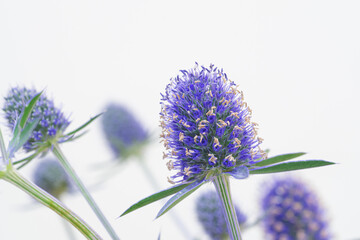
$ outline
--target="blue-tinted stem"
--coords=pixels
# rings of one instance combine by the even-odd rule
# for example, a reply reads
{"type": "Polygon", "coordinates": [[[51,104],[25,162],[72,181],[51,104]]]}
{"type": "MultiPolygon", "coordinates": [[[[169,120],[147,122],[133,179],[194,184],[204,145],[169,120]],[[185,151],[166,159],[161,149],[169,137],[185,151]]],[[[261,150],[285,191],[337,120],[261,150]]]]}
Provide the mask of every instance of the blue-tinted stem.
{"type": "MultiPolygon", "coordinates": [[[[0,167],[3,166],[5,166],[9,164],[8,161],[9,163],[8,155],[4,142],[1,129],[0,130],[0,150],[2,154],[2,156],[0,160],[1,161],[0,163],[0,167]]],[[[1,171],[1,167],[0,169],[1,171]]]]}
{"type": "MultiPolygon", "coordinates": [[[[139,158],[138,161],[138,162],[142,169],[144,173],[150,182],[152,186],[155,191],[159,191],[160,189],[160,188],[150,170],[143,159],[139,158]]],[[[174,210],[170,212],[169,211],[169,215],[175,223],[181,230],[182,234],[184,235],[186,239],[192,239],[185,225],[181,220],[174,210]]]]}
{"type": "Polygon", "coordinates": [[[85,222],[73,212],[68,209],[60,202],[52,196],[37,186],[26,179],[22,176],[14,169],[8,164],[7,168],[2,177],[4,180],[14,185],[28,194],[42,204],[51,209],[63,218],[69,222],[81,232],[87,239],[96,240],[101,240],[102,238],[85,222]]]}
{"type": "Polygon", "coordinates": [[[242,240],[241,235],[239,223],[237,219],[236,213],[235,210],[231,197],[230,191],[229,178],[227,175],[221,174],[217,176],[216,176],[213,181],[221,203],[222,209],[226,222],[229,235],[232,240],[242,240]]]}
{"type": "Polygon", "coordinates": [[[92,197],[89,192],[72,167],[64,155],[59,146],[57,143],[54,143],[52,147],[52,151],[54,154],[58,159],[66,171],[72,179],[94,212],[105,228],[113,240],[119,240],[119,238],[114,230],[92,197]]]}

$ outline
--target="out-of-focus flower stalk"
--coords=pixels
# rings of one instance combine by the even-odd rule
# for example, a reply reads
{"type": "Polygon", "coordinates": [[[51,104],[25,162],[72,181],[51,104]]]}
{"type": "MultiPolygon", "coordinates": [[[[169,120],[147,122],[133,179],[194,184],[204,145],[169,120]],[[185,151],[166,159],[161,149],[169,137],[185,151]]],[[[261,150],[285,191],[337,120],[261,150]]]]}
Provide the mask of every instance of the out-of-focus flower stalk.
{"type": "Polygon", "coordinates": [[[54,154],[58,159],[66,171],[72,179],[86,200],[96,215],[103,224],[106,229],[113,239],[119,239],[119,238],[114,230],[102,212],[93,198],[89,192],[70,164],[61,150],[58,144],[59,143],[53,143],[52,151],[54,154]]]}

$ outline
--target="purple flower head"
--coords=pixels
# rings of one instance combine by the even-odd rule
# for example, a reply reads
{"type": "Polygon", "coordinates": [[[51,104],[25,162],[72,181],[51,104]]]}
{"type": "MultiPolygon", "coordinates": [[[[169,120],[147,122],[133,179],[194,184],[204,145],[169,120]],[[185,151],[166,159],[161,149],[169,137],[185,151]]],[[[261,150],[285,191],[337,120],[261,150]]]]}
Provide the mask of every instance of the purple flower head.
{"type": "Polygon", "coordinates": [[[326,240],[331,239],[327,228],[327,224],[324,219],[323,212],[314,193],[309,190],[302,182],[289,178],[281,180],[277,180],[265,195],[262,201],[262,208],[265,213],[264,224],[265,230],[267,235],[267,239],[312,240],[326,240]]]}
{"type": "MultiPolygon", "coordinates": [[[[42,94],[36,104],[28,120],[30,122],[39,119],[39,121],[33,132],[33,134],[24,145],[23,148],[28,152],[36,149],[41,144],[58,137],[62,134],[70,123],[61,110],[55,107],[53,101],[49,99],[43,94],[42,94]]],[[[3,109],[10,129],[13,129],[16,122],[21,113],[30,100],[38,93],[35,89],[30,89],[23,87],[15,87],[10,89],[5,99],[5,103],[3,109]]]]}
{"type": "MultiPolygon", "coordinates": [[[[218,240],[225,239],[228,235],[226,223],[222,210],[220,202],[216,192],[210,191],[203,194],[197,199],[196,204],[196,209],[197,217],[206,233],[214,240],[218,240]]],[[[247,219],[246,215],[242,212],[240,210],[236,205],[235,209],[238,221],[240,225],[245,223],[247,219]]]]}
{"type": "Polygon", "coordinates": [[[34,183],[44,190],[52,195],[58,199],[62,194],[70,189],[71,185],[70,180],[68,176],[60,164],[54,159],[47,159],[39,163],[33,174],[34,183]]]}
{"type": "Polygon", "coordinates": [[[149,137],[143,126],[140,123],[133,115],[129,110],[124,107],[124,106],[112,103],[108,105],[105,112],[102,117],[102,128],[105,135],[107,141],[113,152],[116,157],[121,157],[121,159],[125,159],[129,156],[133,154],[137,154],[141,148],[147,141],[149,137]]]}
{"type": "Polygon", "coordinates": [[[264,152],[258,147],[262,140],[257,137],[257,124],[251,121],[251,110],[244,101],[242,92],[238,91],[236,84],[228,79],[226,74],[212,65],[208,68],[197,66],[193,69],[181,71],[182,75],[172,79],[161,99],[162,109],[160,114],[162,131],[161,137],[166,149],[164,156],[169,160],[168,165],[169,169],[178,172],[168,180],[173,183],[205,179],[209,172],[226,173],[240,166],[248,166],[262,159],[264,152]],[[199,155],[196,159],[192,154],[195,150],[199,155]],[[197,168],[196,172],[191,170],[195,164],[197,168]]]}

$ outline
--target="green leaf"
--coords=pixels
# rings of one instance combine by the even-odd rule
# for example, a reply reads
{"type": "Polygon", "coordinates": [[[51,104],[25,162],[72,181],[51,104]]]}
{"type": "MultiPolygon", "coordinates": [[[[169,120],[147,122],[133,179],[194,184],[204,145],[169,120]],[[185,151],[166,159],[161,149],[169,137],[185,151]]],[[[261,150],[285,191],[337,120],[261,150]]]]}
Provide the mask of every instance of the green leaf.
{"type": "Polygon", "coordinates": [[[98,117],[102,115],[102,113],[99,114],[94,117],[93,117],[85,123],[79,127],[63,136],[64,137],[72,136],[73,135],[81,130],[91,123],[93,121],[98,118],[98,117]]]}
{"type": "Polygon", "coordinates": [[[25,107],[16,121],[15,124],[13,132],[13,136],[9,143],[8,149],[9,153],[9,156],[12,157],[12,154],[16,152],[28,139],[22,144],[20,143],[23,142],[21,138],[27,137],[24,135],[22,135],[22,133],[29,117],[30,116],[32,111],[40,97],[42,93],[43,92],[40,92],[32,98],[28,104],[25,107]]]}
{"type": "Polygon", "coordinates": [[[16,165],[22,163],[19,167],[17,167],[18,170],[25,166],[27,164],[41,153],[43,151],[36,151],[36,152],[29,156],[23,159],[13,162],[13,165],[16,165]]]}
{"type": "Polygon", "coordinates": [[[324,166],[328,165],[335,164],[335,163],[322,160],[309,160],[305,161],[300,161],[283,163],[263,168],[258,169],[250,170],[250,174],[263,174],[281,172],[297,170],[311,168],[324,166]]]}
{"type": "Polygon", "coordinates": [[[32,111],[40,97],[43,91],[42,91],[36,95],[32,98],[28,104],[24,109],[21,115],[22,115],[20,119],[20,125],[21,129],[24,128],[25,125],[28,119],[31,114],[32,111]]]}
{"type": "Polygon", "coordinates": [[[153,202],[157,201],[161,199],[169,196],[178,192],[186,187],[190,185],[191,184],[180,184],[154,194],[150,196],[145,198],[134,204],[130,207],[123,213],[119,216],[121,217],[131,212],[149,204],[153,202]]]}
{"type": "Polygon", "coordinates": [[[293,153],[280,155],[269,158],[259,162],[255,164],[254,165],[254,166],[259,167],[266,166],[281,162],[289,160],[303,155],[307,153],[301,152],[297,153],[293,153]]]}
{"type": "Polygon", "coordinates": [[[158,218],[164,214],[176,205],[187,197],[196,190],[203,184],[206,182],[204,181],[198,181],[192,183],[183,189],[181,190],[175,195],[169,199],[166,203],[161,209],[157,215],[156,218],[158,218]]]}
{"type": "Polygon", "coordinates": [[[60,140],[59,143],[64,142],[70,142],[82,137],[84,135],[89,131],[87,130],[85,130],[85,131],[75,136],[75,135],[70,136],[66,137],[65,138],[64,140],[60,140]]]}
{"type": "Polygon", "coordinates": [[[12,141],[10,142],[8,152],[9,150],[9,155],[11,156],[23,146],[28,140],[30,138],[40,119],[41,118],[38,118],[36,119],[30,123],[27,124],[24,129],[20,132],[19,137],[15,138],[14,141],[12,141]]]}

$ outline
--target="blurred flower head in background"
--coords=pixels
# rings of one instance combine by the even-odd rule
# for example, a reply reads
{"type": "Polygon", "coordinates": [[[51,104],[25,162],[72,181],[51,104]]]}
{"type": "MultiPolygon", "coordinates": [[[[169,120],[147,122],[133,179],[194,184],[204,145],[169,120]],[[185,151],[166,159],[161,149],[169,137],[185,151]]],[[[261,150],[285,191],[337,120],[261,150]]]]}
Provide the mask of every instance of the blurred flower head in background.
{"type": "Polygon", "coordinates": [[[263,224],[264,223],[267,239],[271,239],[290,240],[294,239],[299,240],[324,240],[331,239],[322,209],[315,194],[311,191],[300,181],[290,178],[286,178],[281,180],[276,180],[262,199],[262,206],[265,216],[263,224]]]}
{"type": "Polygon", "coordinates": [[[118,104],[110,103],[106,108],[101,120],[102,125],[102,129],[104,133],[106,139],[116,158],[124,160],[131,156],[136,156],[140,155],[142,151],[144,146],[148,143],[149,139],[149,134],[147,133],[142,125],[135,117],[125,106],[118,104]]]}
{"type": "MultiPolygon", "coordinates": [[[[28,121],[40,120],[34,130],[32,135],[29,139],[22,147],[28,152],[37,149],[42,143],[50,141],[61,136],[70,123],[68,119],[64,115],[60,109],[55,107],[53,101],[48,99],[44,94],[42,94],[36,104],[30,116],[28,121]]],[[[34,89],[29,89],[25,87],[15,87],[10,89],[5,99],[3,110],[10,129],[13,130],[17,120],[25,107],[34,96],[39,93],[39,92],[34,89]]]]}
{"type": "Polygon", "coordinates": [[[34,183],[47,192],[57,198],[60,198],[62,194],[70,190],[71,188],[71,184],[70,180],[68,176],[62,167],[57,160],[53,159],[46,159],[39,162],[33,174],[33,179],[34,183]]]}
{"type": "Polygon", "coordinates": [[[162,107],[160,115],[160,125],[162,129],[161,135],[166,151],[163,156],[169,160],[167,167],[178,172],[169,179],[170,183],[187,182],[203,179],[211,173],[216,174],[233,171],[236,167],[247,167],[260,160],[266,154],[258,147],[263,139],[257,137],[257,124],[251,121],[251,110],[244,100],[242,92],[237,89],[237,85],[228,79],[226,74],[212,65],[208,68],[200,67],[196,64],[195,68],[181,71],[182,75],[172,79],[170,84],[166,88],[165,94],[162,94],[162,107]]]}
{"type": "MultiPolygon", "coordinates": [[[[204,192],[197,200],[196,203],[196,211],[197,217],[206,233],[212,238],[210,239],[216,240],[227,239],[228,235],[226,223],[222,210],[220,202],[216,192],[214,191],[204,192]]],[[[239,224],[241,225],[245,223],[247,219],[246,215],[242,212],[240,210],[236,205],[235,209],[239,224]]]]}

